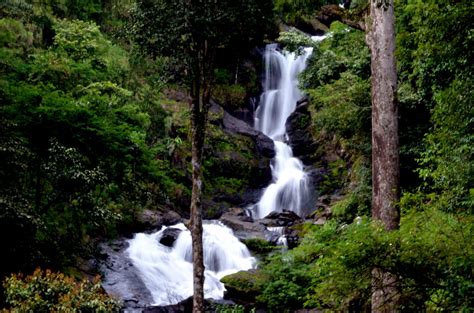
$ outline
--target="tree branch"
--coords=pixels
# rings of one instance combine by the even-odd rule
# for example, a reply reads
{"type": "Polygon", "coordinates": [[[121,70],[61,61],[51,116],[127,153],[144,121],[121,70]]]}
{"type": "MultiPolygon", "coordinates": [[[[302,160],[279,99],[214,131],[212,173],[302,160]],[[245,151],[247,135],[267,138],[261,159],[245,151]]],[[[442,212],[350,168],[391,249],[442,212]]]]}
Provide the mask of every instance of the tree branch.
{"type": "Polygon", "coordinates": [[[366,10],[361,11],[356,14],[350,14],[347,10],[342,8],[337,5],[324,5],[321,9],[315,18],[328,27],[329,27],[331,23],[335,21],[339,21],[353,28],[360,30],[365,31],[365,18],[366,10]]]}

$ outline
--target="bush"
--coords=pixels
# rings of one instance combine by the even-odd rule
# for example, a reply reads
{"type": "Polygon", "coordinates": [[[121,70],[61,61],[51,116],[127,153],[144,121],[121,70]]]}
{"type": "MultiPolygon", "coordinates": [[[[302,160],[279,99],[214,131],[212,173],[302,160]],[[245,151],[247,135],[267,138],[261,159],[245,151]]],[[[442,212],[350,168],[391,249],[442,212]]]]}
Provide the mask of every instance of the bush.
{"type": "Polygon", "coordinates": [[[73,278],[60,273],[56,273],[49,270],[36,269],[33,274],[26,277],[20,275],[13,275],[5,279],[4,284],[6,301],[11,312],[118,312],[120,308],[120,303],[103,292],[98,276],[92,282],[85,280],[78,282],[73,278]]]}
{"type": "Polygon", "coordinates": [[[240,109],[245,107],[246,91],[244,87],[240,85],[227,85],[221,84],[223,85],[217,85],[214,87],[212,96],[216,99],[217,102],[222,104],[226,109],[231,111],[240,109]]]}
{"type": "Polygon", "coordinates": [[[433,208],[430,204],[409,212],[402,220],[400,230],[385,233],[381,226],[363,218],[350,225],[340,225],[333,221],[308,233],[300,246],[287,253],[275,257],[270,263],[263,266],[263,270],[270,278],[258,299],[271,309],[286,307],[290,310],[300,309],[303,305],[307,308],[315,308],[331,311],[363,311],[370,308],[371,292],[371,272],[374,267],[383,268],[397,275],[400,279],[401,295],[401,310],[405,312],[424,311],[466,311],[473,307],[473,278],[472,265],[474,261],[474,251],[471,239],[474,234],[472,217],[458,217],[433,208]]]}

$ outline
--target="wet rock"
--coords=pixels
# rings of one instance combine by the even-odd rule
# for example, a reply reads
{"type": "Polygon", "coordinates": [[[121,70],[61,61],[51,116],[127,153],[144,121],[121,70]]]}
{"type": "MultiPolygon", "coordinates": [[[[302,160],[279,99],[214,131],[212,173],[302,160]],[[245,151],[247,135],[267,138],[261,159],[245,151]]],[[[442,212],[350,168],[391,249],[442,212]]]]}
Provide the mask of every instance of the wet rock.
{"type": "Polygon", "coordinates": [[[164,212],[147,209],[145,209],[138,214],[137,219],[137,224],[132,232],[153,231],[160,229],[164,224],[165,226],[174,225],[181,222],[182,220],[181,216],[177,213],[173,211],[169,210],[164,212]]]}
{"type": "Polygon", "coordinates": [[[157,229],[161,228],[162,224],[162,213],[158,211],[148,210],[150,209],[146,209],[140,212],[139,212],[137,217],[138,227],[140,227],[144,229],[144,230],[153,229],[157,229]]]}
{"type": "Polygon", "coordinates": [[[144,308],[142,312],[145,313],[175,313],[192,312],[193,299],[194,298],[190,297],[182,301],[177,304],[165,306],[153,306],[144,308]]]}
{"type": "MultiPolygon", "coordinates": [[[[264,157],[269,158],[273,158],[275,155],[275,149],[273,141],[267,136],[261,132],[256,130],[251,126],[245,122],[235,117],[224,111],[222,119],[222,125],[225,130],[233,134],[238,134],[246,136],[252,138],[256,145],[257,153],[264,157]]],[[[213,107],[217,106],[217,104],[213,104],[213,107]]]]}
{"type": "Polygon", "coordinates": [[[311,164],[315,161],[316,143],[311,134],[311,115],[308,109],[309,103],[308,98],[304,98],[298,101],[296,109],[288,118],[285,124],[289,140],[289,144],[293,151],[294,156],[300,159],[305,164],[311,164]]]}
{"type": "Polygon", "coordinates": [[[232,229],[236,237],[242,240],[245,239],[256,238],[265,239],[265,233],[266,227],[259,222],[254,222],[253,219],[246,214],[244,209],[240,208],[231,208],[228,212],[224,213],[219,220],[227,226],[232,229]]]}
{"type": "Polygon", "coordinates": [[[261,219],[261,223],[267,226],[273,227],[284,226],[290,226],[303,222],[303,219],[296,214],[295,212],[291,211],[284,210],[281,212],[272,212],[268,215],[262,220],[261,219]]]}
{"type": "Polygon", "coordinates": [[[254,306],[256,302],[256,297],[262,293],[262,286],[264,286],[268,280],[268,278],[261,270],[255,269],[247,271],[241,271],[224,277],[220,280],[226,285],[226,291],[223,298],[231,300],[239,304],[254,306]]]}
{"type": "Polygon", "coordinates": [[[133,265],[126,251],[128,247],[127,239],[123,238],[107,243],[103,243],[99,245],[103,259],[98,260],[100,272],[103,274],[102,286],[108,294],[122,300],[124,312],[141,312],[141,308],[149,306],[153,301],[152,296],[144,284],[139,275],[138,271],[133,265]]]}
{"type": "Polygon", "coordinates": [[[164,212],[162,216],[162,224],[166,226],[174,225],[182,222],[182,218],[177,212],[173,211],[166,211],[168,212],[164,212]]]}
{"type": "Polygon", "coordinates": [[[290,228],[286,228],[285,231],[285,235],[287,243],[289,249],[291,249],[295,247],[299,244],[300,237],[299,236],[299,232],[295,230],[290,228]]]}
{"type": "Polygon", "coordinates": [[[164,230],[162,236],[159,241],[162,244],[169,247],[172,247],[174,243],[177,239],[182,231],[182,230],[177,228],[169,227],[164,230]]]}

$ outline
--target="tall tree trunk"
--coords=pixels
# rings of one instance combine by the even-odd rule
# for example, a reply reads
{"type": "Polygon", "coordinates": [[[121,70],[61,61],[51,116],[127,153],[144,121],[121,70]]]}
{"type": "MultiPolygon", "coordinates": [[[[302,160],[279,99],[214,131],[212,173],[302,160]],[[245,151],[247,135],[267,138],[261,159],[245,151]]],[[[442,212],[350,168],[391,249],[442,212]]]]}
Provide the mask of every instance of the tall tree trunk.
{"type": "Polygon", "coordinates": [[[200,313],[205,311],[204,302],[204,273],[205,269],[203,259],[203,246],[202,205],[201,201],[202,189],[202,159],[208,110],[209,110],[214,56],[214,50],[208,48],[208,44],[205,40],[199,54],[198,61],[199,67],[195,71],[196,75],[193,81],[193,86],[191,89],[191,102],[192,150],[192,185],[191,208],[191,228],[193,259],[193,313],[200,313]]]}
{"type": "MultiPolygon", "coordinates": [[[[398,109],[396,97],[397,79],[395,57],[395,35],[394,0],[370,0],[370,13],[368,20],[366,39],[371,52],[372,94],[372,213],[373,219],[381,221],[387,232],[399,228],[399,220],[400,216],[398,207],[399,193],[399,151],[398,128],[398,109]]],[[[399,301],[398,281],[396,275],[379,268],[374,268],[372,274],[372,312],[396,312],[399,301]]]]}
{"type": "Polygon", "coordinates": [[[201,168],[205,128],[202,119],[202,105],[200,95],[192,95],[192,184],[191,211],[191,225],[193,268],[193,286],[194,290],[193,297],[193,313],[204,312],[204,292],[203,288],[204,282],[203,243],[202,238],[203,229],[202,224],[202,206],[201,202],[202,184],[202,172],[201,168]]]}

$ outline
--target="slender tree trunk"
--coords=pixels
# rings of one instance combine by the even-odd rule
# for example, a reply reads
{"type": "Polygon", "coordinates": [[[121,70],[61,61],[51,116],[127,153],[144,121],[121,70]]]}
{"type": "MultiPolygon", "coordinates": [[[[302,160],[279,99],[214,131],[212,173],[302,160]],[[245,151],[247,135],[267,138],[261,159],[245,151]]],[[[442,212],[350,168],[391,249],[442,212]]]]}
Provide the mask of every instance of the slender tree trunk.
{"type": "Polygon", "coordinates": [[[193,286],[194,290],[193,299],[193,313],[204,312],[204,289],[203,291],[204,279],[203,247],[202,236],[203,231],[202,222],[202,206],[201,202],[202,184],[202,172],[201,167],[205,129],[202,120],[202,103],[199,95],[192,95],[192,184],[191,211],[191,226],[193,266],[193,286]]]}
{"type": "Polygon", "coordinates": [[[193,299],[193,313],[200,313],[205,311],[204,302],[204,273],[205,269],[203,259],[203,247],[202,206],[201,200],[202,190],[202,159],[208,110],[209,110],[214,56],[214,51],[208,48],[208,44],[205,40],[198,56],[199,67],[198,67],[191,92],[191,102],[192,146],[192,186],[191,209],[191,229],[193,256],[193,286],[194,290],[193,299]]]}
{"type": "MultiPolygon", "coordinates": [[[[398,207],[399,193],[399,152],[398,129],[398,109],[396,97],[397,79],[395,57],[395,35],[394,0],[370,0],[370,13],[368,20],[366,39],[371,52],[372,92],[372,213],[373,220],[380,220],[387,231],[398,229],[400,216],[398,207]]],[[[374,268],[372,272],[372,312],[396,312],[399,301],[398,279],[396,275],[379,268],[374,268]]]]}

